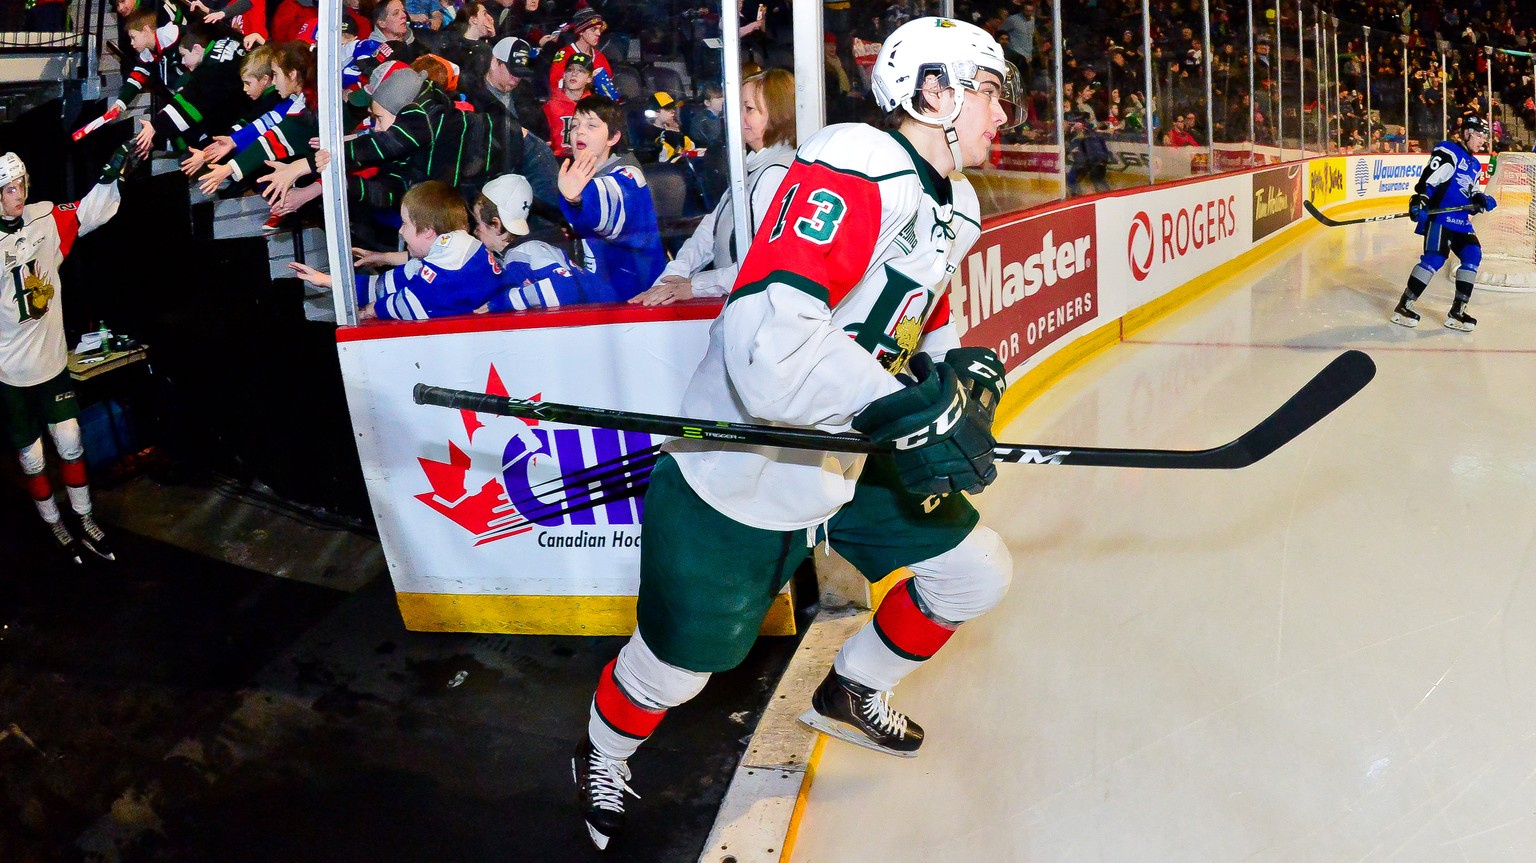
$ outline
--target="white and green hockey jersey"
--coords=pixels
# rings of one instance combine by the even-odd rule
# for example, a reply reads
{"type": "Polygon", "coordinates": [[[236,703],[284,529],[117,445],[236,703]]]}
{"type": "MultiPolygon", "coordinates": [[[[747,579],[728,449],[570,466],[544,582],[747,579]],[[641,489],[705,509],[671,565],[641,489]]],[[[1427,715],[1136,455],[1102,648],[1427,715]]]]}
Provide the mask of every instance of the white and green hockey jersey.
{"type": "Polygon", "coordinates": [[[0,383],[21,387],[43,384],[65,370],[68,350],[59,298],[59,267],[78,238],[108,221],[117,211],[121,200],[117,182],[97,184],[80,202],[67,204],[35,203],[24,206],[19,230],[7,232],[0,228],[0,383]]]}
{"type": "MultiPolygon", "coordinates": [[[[894,376],[919,349],[938,358],[960,342],[949,316],[948,281],[980,233],[978,197],[962,174],[940,177],[902,135],[858,124],[828,126],[802,145],[753,241],[726,306],[711,328],[709,347],[684,396],[682,412],[689,417],[847,431],[853,417],[873,401],[902,387],[894,376]]],[[[796,530],[822,523],[851,498],[864,461],[861,455],[679,440],[667,444],[693,490],[717,510],[744,524],[768,530],[796,530]]]]}

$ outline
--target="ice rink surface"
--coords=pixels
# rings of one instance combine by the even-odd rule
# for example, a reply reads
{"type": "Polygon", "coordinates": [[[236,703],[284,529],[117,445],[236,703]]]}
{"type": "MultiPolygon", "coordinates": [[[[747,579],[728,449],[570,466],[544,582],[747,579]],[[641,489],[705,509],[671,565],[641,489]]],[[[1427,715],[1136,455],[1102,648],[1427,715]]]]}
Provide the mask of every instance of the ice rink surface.
{"type": "Polygon", "coordinates": [[[1320,230],[1082,366],[1030,405],[998,438],[1023,443],[1198,449],[1231,440],[1266,416],[1342,349],[1364,349],[1378,364],[1377,379],[1330,417],[1255,467],[1229,471],[1169,471],[1010,465],[976,504],[1013,549],[1015,574],[1011,592],[994,612],[962,628],[941,654],[897,688],[892,702],[928,730],[921,756],[908,762],[832,741],[825,746],[792,857],[800,863],[1327,863],[1530,863],[1536,852],[1536,294],[1476,293],[1470,308],[1480,327],[1470,335],[1441,327],[1453,290],[1442,273],[1418,304],[1425,321],[1414,331],[1387,320],[1420,248],[1406,221],[1320,230]]]}

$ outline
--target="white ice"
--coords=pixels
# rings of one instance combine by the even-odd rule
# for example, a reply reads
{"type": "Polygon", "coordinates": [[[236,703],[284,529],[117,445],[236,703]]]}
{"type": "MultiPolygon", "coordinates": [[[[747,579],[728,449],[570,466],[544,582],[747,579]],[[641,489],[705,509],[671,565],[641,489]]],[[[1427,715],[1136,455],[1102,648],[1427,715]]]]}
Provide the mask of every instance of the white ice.
{"type": "Polygon", "coordinates": [[[1425,321],[1413,331],[1387,321],[1419,249],[1404,221],[1321,230],[1085,364],[1028,407],[999,437],[1010,442],[1195,449],[1230,440],[1268,414],[1339,351],[1359,347],[1380,367],[1375,381],[1327,420],[1255,467],[1210,472],[1013,466],[976,503],[1013,549],[1016,578],[1002,606],[960,630],[941,654],[897,689],[892,702],[926,727],[929,739],[914,762],[827,742],[793,854],[798,863],[1327,863],[1531,863],[1536,857],[1536,296],[1477,292],[1469,311],[1481,321],[1472,335],[1442,328],[1452,289],[1442,275],[1418,304],[1425,321]]]}

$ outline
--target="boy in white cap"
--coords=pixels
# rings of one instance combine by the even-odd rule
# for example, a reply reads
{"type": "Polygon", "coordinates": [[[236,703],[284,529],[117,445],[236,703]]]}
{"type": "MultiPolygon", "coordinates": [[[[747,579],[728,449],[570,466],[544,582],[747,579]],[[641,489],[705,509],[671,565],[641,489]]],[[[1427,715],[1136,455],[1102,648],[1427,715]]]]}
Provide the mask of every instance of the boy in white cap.
{"type": "Polygon", "coordinates": [[[532,189],[526,178],[516,174],[506,174],[492,180],[484,186],[473,207],[474,234],[497,258],[501,266],[504,289],[498,292],[487,305],[477,311],[498,312],[596,302],[615,302],[618,298],[611,288],[601,280],[583,278],[582,271],[572,266],[564,250],[543,241],[521,239],[530,233],[528,219],[533,199],[532,189]]]}

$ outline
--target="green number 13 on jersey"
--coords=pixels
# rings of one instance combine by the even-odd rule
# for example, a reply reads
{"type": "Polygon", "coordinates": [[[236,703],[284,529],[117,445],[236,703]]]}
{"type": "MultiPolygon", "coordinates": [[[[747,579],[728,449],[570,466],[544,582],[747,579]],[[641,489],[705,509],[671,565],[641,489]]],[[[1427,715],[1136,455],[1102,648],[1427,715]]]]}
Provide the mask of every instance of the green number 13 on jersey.
{"type": "MultiPolygon", "coordinates": [[[[794,230],[796,234],[815,243],[824,245],[831,242],[848,208],[841,196],[826,188],[818,188],[810,193],[806,200],[815,207],[815,212],[808,216],[801,217],[794,222],[794,230]]],[[[782,232],[798,188],[798,183],[787,192],[769,240],[776,239],[782,232]]]]}

